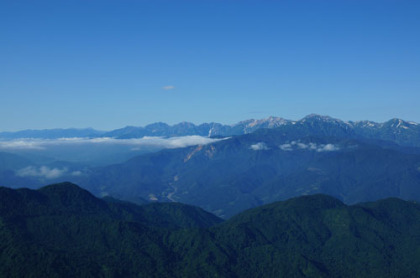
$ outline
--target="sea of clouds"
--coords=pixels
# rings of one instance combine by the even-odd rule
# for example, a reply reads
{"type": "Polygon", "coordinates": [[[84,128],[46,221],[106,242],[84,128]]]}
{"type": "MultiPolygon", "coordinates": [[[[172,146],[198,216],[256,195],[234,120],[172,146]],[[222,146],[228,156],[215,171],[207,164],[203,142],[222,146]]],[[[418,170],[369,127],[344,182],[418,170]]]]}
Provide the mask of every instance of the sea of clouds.
{"type": "MultiPolygon", "coordinates": [[[[26,138],[7,140],[0,140],[0,151],[4,151],[18,154],[27,153],[48,157],[61,161],[77,161],[94,157],[99,161],[104,156],[129,151],[135,155],[137,151],[144,151],[149,148],[153,150],[181,148],[196,145],[203,145],[223,140],[199,136],[183,136],[166,138],[160,137],[147,137],[131,139],[118,139],[106,137],[102,138],[72,138],[46,139],[26,138]],[[76,156],[81,152],[86,152],[80,156],[76,156]],[[73,152],[76,157],[74,159],[73,152]]],[[[71,169],[64,167],[41,165],[33,165],[22,168],[15,171],[15,175],[19,177],[39,178],[45,180],[52,180],[64,177],[72,178],[80,176],[84,174],[84,169],[71,169]]]]}
{"type": "Polygon", "coordinates": [[[224,139],[218,139],[192,135],[194,136],[187,136],[166,138],[160,137],[147,137],[131,139],[117,139],[108,137],[100,138],[71,138],[49,139],[41,139],[25,138],[10,140],[4,140],[0,141],[0,149],[7,150],[7,149],[16,150],[42,150],[46,149],[50,146],[66,146],[87,144],[116,145],[132,146],[134,151],[135,150],[141,147],[172,148],[180,148],[195,145],[203,145],[219,141],[224,139]]]}

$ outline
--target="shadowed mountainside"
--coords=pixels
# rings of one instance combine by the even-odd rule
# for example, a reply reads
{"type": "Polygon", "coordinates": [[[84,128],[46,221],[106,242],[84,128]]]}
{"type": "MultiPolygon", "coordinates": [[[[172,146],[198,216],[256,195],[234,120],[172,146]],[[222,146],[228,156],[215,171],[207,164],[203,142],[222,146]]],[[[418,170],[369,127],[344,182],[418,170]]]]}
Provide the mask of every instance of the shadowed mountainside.
{"type": "Polygon", "coordinates": [[[403,147],[388,141],[347,138],[346,129],[333,126],[315,126],[296,127],[285,129],[262,129],[250,134],[233,137],[216,143],[179,149],[167,150],[135,157],[124,163],[101,168],[95,168],[87,179],[79,181],[81,185],[98,195],[105,194],[135,202],[139,198],[164,201],[177,201],[199,206],[222,217],[229,217],[245,209],[301,195],[322,193],[334,196],[349,204],[391,197],[420,200],[420,149],[403,147]]]}
{"type": "Polygon", "coordinates": [[[305,196],[267,205],[246,211],[222,223],[220,219],[197,208],[180,204],[158,203],[140,206],[122,202],[107,202],[72,184],[65,183],[48,186],[38,190],[0,188],[0,276],[11,277],[76,277],[270,277],[417,277],[420,273],[420,206],[416,203],[394,199],[348,206],[336,199],[323,195],[305,196]]]}

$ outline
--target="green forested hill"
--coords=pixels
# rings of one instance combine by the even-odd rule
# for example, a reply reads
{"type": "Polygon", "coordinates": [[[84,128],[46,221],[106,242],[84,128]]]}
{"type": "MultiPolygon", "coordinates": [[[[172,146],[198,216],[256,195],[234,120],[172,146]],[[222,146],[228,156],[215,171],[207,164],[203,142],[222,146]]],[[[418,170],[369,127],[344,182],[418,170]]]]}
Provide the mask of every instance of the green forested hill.
{"type": "Polygon", "coordinates": [[[268,205],[248,211],[230,219],[219,228],[217,240],[235,251],[235,263],[233,269],[240,277],[248,272],[259,273],[260,277],[417,277],[420,273],[420,240],[419,236],[420,226],[420,205],[396,199],[389,199],[372,203],[347,206],[335,199],[324,195],[312,195],[268,205]]]}
{"type": "Polygon", "coordinates": [[[160,277],[171,274],[172,253],[163,242],[169,231],[185,228],[193,229],[206,227],[221,222],[218,218],[197,208],[179,204],[146,205],[142,207],[129,204],[108,203],[95,197],[88,192],[72,184],[66,183],[44,187],[37,191],[25,189],[14,190],[0,187],[0,262],[0,277],[133,277],[139,274],[143,277],[160,277]]]}
{"type": "Polygon", "coordinates": [[[347,206],[337,199],[323,195],[315,195],[300,197],[267,205],[246,211],[223,222],[218,218],[197,208],[175,203],[156,203],[140,206],[127,203],[107,202],[96,198],[73,184],[65,183],[45,187],[37,191],[25,189],[15,190],[0,187],[0,277],[7,277],[420,277],[420,204],[394,199],[388,199],[370,203],[347,206]]]}

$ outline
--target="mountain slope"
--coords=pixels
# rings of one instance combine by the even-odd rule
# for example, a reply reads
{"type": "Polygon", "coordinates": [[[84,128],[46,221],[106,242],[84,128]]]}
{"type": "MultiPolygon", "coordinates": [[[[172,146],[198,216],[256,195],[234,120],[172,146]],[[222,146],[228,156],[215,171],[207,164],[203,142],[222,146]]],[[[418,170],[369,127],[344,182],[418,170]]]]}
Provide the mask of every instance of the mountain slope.
{"type": "Polygon", "coordinates": [[[395,199],[389,199],[373,203],[347,206],[333,198],[320,195],[295,198],[284,202],[271,204],[241,213],[218,227],[216,238],[236,251],[232,271],[241,275],[248,273],[264,273],[264,277],[393,277],[416,276],[420,273],[417,265],[420,261],[418,255],[420,251],[419,242],[418,234],[420,209],[419,205],[395,199]],[[269,274],[265,273],[268,268],[269,274]]]}
{"type": "Polygon", "coordinates": [[[199,209],[179,204],[153,204],[145,208],[126,203],[110,203],[96,198],[74,185],[69,183],[49,186],[37,191],[25,189],[15,190],[0,187],[0,276],[9,277],[223,277],[418,277],[420,273],[420,204],[394,199],[348,206],[336,199],[325,195],[304,196],[248,210],[222,223],[215,217],[205,213],[199,209]],[[198,212],[207,224],[190,225],[182,220],[186,218],[195,219],[198,212]]]}
{"type": "MultiPolygon", "coordinates": [[[[247,134],[235,136],[209,145],[163,151],[137,156],[122,164],[90,169],[53,163],[0,172],[0,180],[4,186],[18,187],[27,184],[37,185],[66,180],[76,182],[99,196],[109,195],[134,202],[146,200],[175,201],[197,205],[222,217],[229,217],[245,209],[295,196],[318,193],[330,194],[347,203],[375,200],[387,197],[413,198],[420,201],[419,162],[420,148],[413,147],[420,142],[420,125],[395,119],[382,124],[367,122],[346,122],[326,116],[310,115],[298,121],[290,121],[278,118],[245,121],[229,127],[229,133],[247,134]]],[[[174,136],[182,134],[202,132],[216,134],[222,127],[217,124],[204,124],[199,127],[187,122],[172,126],[157,122],[143,129],[156,135],[174,136]]],[[[68,152],[73,156],[92,156],[87,147],[76,146],[68,152]]],[[[133,150],[128,150],[130,156],[134,155],[133,150]]],[[[100,158],[104,153],[99,148],[100,158]]]]}
{"type": "Polygon", "coordinates": [[[315,124],[312,129],[305,128],[275,129],[263,129],[247,135],[237,136],[212,144],[181,149],[168,150],[136,157],[122,164],[96,169],[88,179],[80,184],[96,194],[106,194],[133,201],[137,198],[166,201],[177,201],[199,206],[222,217],[229,217],[248,208],[301,195],[319,193],[328,194],[339,198],[347,203],[375,200],[388,197],[412,198],[420,201],[420,155],[392,143],[375,140],[358,140],[345,138],[346,128],[320,128],[315,124]]]}
{"type": "Polygon", "coordinates": [[[0,217],[1,259],[0,276],[9,277],[15,276],[24,277],[71,277],[80,276],[97,277],[99,272],[103,276],[114,277],[119,276],[132,277],[137,275],[153,277],[159,277],[161,273],[171,273],[170,252],[161,242],[168,230],[176,230],[182,228],[195,228],[206,227],[221,222],[218,218],[199,209],[179,204],[164,204],[160,207],[140,207],[129,204],[108,203],[95,197],[87,191],[69,183],[63,183],[42,188],[37,191],[25,189],[14,190],[0,187],[0,217]]]}

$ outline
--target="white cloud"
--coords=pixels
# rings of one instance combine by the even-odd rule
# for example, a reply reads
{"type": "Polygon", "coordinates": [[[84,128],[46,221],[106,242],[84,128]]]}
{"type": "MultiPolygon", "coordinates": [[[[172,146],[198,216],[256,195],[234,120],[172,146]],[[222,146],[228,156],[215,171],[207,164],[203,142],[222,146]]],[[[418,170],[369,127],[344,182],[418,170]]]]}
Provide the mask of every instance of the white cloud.
{"type": "Polygon", "coordinates": [[[81,176],[83,173],[80,171],[74,171],[70,173],[72,174],[70,175],[75,176],[81,176]]]}
{"type": "Polygon", "coordinates": [[[308,145],[302,143],[298,143],[296,144],[298,148],[303,149],[305,149],[309,147],[308,145]]]}
{"type": "Polygon", "coordinates": [[[162,87],[162,89],[167,90],[171,90],[175,89],[175,86],[171,85],[167,85],[167,86],[162,87]]]}
{"type": "Polygon", "coordinates": [[[320,148],[319,146],[317,150],[318,152],[327,151],[335,151],[339,150],[339,147],[332,144],[325,144],[327,145],[321,145],[320,148]]]}
{"type": "Polygon", "coordinates": [[[283,144],[279,146],[280,149],[284,151],[291,151],[293,150],[292,145],[293,144],[285,143],[287,144],[283,144]]]}
{"type": "Polygon", "coordinates": [[[47,166],[29,166],[16,171],[16,175],[20,177],[37,177],[47,179],[56,179],[66,175],[75,176],[80,176],[83,174],[82,171],[75,171],[69,172],[68,168],[51,168],[47,166]]]}
{"type": "Polygon", "coordinates": [[[325,144],[307,143],[307,144],[297,141],[291,141],[293,142],[283,144],[279,146],[280,149],[284,151],[291,151],[299,149],[302,150],[309,150],[318,152],[337,151],[340,149],[337,145],[331,144],[325,144]]]}
{"type": "Polygon", "coordinates": [[[17,149],[15,150],[24,149],[44,149],[40,143],[40,141],[35,139],[31,140],[25,139],[15,139],[17,140],[5,141],[0,141],[0,149],[17,149]]]}
{"type": "Polygon", "coordinates": [[[65,168],[60,169],[58,168],[50,168],[46,166],[37,167],[31,166],[29,166],[24,168],[17,171],[15,175],[22,177],[39,177],[47,179],[55,179],[60,177],[66,174],[69,171],[65,168]]]}
{"type": "Polygon", "coordinates": [[[182,137],[174,137],[166,139],[165,138],[163,142],[164,144],[162,145],[168,144],[167,146],[171,148],[178,148],[190,146],[195,145],[203,145],[223,140],[225,139],[217,139],[199,136],[184,136],[182,137]]]}
{"type": "Polygon", "coordinates": [[[108,137],[98,138],[71,138],[49,139],[19,139],[8,141],[0,141],[0,149],[17,149],[21,150],[24,149],[28,150],[33,149],[43,150],[51,146],[70,146],[80,144],[124,145],[133,147],[133,149],[138,149],[143,146],[148,147],[175,148],[180,148],[195,145],[204,145],[226,139],[217,139],[194,135],[190,136],[174,137],[169,138],[155,137],[148,137],[128,139],[117,139],[108,137]]]}
{"type": "Polygon", "coordinates": [[[261,142],[254,144],[250,146],[251,149],[256,151],[261,150],[267,150],[269,149],[265,143],[261,142]]]}

